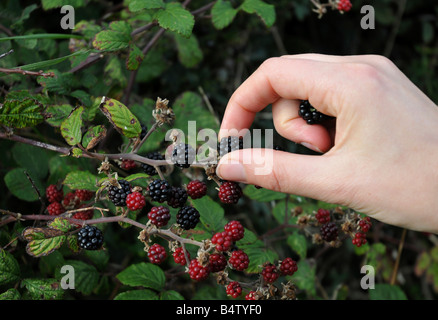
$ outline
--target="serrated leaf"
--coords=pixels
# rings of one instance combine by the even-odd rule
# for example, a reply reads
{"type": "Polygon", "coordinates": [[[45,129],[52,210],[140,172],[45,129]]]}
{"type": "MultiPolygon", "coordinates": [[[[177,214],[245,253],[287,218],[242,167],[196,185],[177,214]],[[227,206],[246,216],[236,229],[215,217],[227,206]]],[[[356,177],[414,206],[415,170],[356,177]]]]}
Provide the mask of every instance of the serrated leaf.
{"type": "Polygon", "coordinates": [[[370,290],[369,291],[369,295],[371,300],[407,300],[407,298],[405,294],[401,289],[399,286],[395,285],[386,284],[382,284],[378,283],[380,284],[376,284],[374,289],[370,290]]]}
{"type": "Polygon", "coordinates": [[[158,300],[159,298],[158,294],[155,292],[151,290],[147,289],[142,289],[144,290],[131,290],[120,293],[116,296],[115,296],[114,300],[158,300]]]}
{"type": "Polygon", "coordinates": [[[105,30],[97,33],[92,42],[93,47],[99,50],[108,51],[116,51],[124,49],[128,47],[132,38],[130,34],[132,30],[132,28],[127,22],[123,21],[115,21],[111,22],[109,26],[110,30],[105,30]]]}
{"type": "Polygon", "coordinates": [[[24,279],[20,285],[25,286],[32,299],[37,300],[57,300],[62,298],[65,291],[61,287],[56,279],[24,279]]]}
{"type": "Polygon", "coordinates": [[[232,22],[236,15],[238,11],[237,9],[233,8],[230,2],[222,0],[218,0],[214,5],[211,11],[212,17],[212,22],[215,28],[218,29],[222,29],[226,27],[232,22]]]}
{"type": "Polygon", "coordinates": [[[20,300],[21,298],[21,296],[18,290],[14,288],[10,288],[12,289],[9,289],[5,292],[1,294],[0,295],[0,300],[20,300]]]}
{"type": "Polygon", "coordinates": [[[15,282],[19,281],[20,277],[20,270],[19,265],[17,261],[13,256],[13,255],[8,252],[4,250],[0,250],[0,285],[9,284],[7,283],[15,282]]]}
{"type": "Polygon", "coordinates": [[[63,0],[42,0],[41,2],[44,10],[48,10],[61,7],[65,5],[70,5],[74,7],[74,8],[78,8],[84,6],[85,4],[85,0],[67,0],[69,1],[63,0]]]}
{"type": "Polygon", "coordinates": [[[47,91],[56,93],[62,95],[70,94],[69,93],[72,87],[72,83],[74,82],[74,78],[72,73],[62,73],[57,70],[48,70],[54,73],[55,77],[48,77],[46,78],[42,76],[37,77],[37,82],[47,90],[47,91]]]}
{"type": "Polygon", "coordinates": [[[138,69],[142,62],[145,56],[142,52],[136,45],[132,44],[129,48],[129,52],[128,57],[126,60],[126,68],[131,71],[136,70],[138,69]]]}
{"type": "Polygon", "coordinates": [[[171,2],[166,4],[165,8],[160,10],[156,12],[155,17],[162,28],[170,30],[178,33],[188,38],[191,35],[194,24],[195,23],[193,15],[187,10],[183,8],[181,4],[176,2],[171,2]]]}
{"type": "Polygon", "coordinates": [[[129,4],[129,10],[132,12],[136,12],[145,9],[153,9],[164,8],[165,4],[162,0],[131,0],[129,4]]]}
{"type": "MultiPolygon", "coordinates": [[[[31,183],[25,174],[26,169],[22,168],[15,168],[6,173],[4,180],[7,187],[12,194],[19,199],[26,201],[31,202],[38,200],[38,194],[34,189],[31,183]]],[[[32,176],[34,173],[29,173],[36,187],[40,192],[44,192],[45,188],[41,182],[38,178],[32,176]]]]}
{"type": "MultiPolygon", "coordinates": [[[[90,295],[97,286],[99,281],[100,275],[96,268],[92,265],[78,260],[66,260],[64,265],[69,265],[73,267],[74,273],[74,280],[75,290],[85,295],[90,295]]],[[[61,279],[63,275],[57,269],[57,278],[61,279]]]]}
{"type": "Polygon", "coordinates": [[[29,98],[30,99],[18,100],[10,100],[6,99],[3,105],[0,104],[0,124],[1,124],[7,127],[16,128],[22,128],[34,126],[44,121],[47,116],[44,112],[44,107],[37,100],[29,98]]]}
{"type": "Polygon", "coordinates": [[[58,217],[48,223],[48,227],[51,228],[58,230],[65,233],[66,232],[68,232],[72,227],[71,223],[66,219],[64,218],[58,217]]]}
{"type": "Polygon", "coordinates": [[[61,133],[64,138],[69,145],[73,146],[81,142],[82,136],[82,124],[83,126],[82,114],[85,108],[81,106],[72,111],[72,113],[61,123],[61,133]]]}
{"type": "Polygon", "coordinates": [[[287,195],[284,193],[278,192],[263,188],[258,189],[253,185],[247,185],[243,190],[244,195],[251,199],[255,201],[262,202],[267,202],[275,200],[285,199],[287,195]]]}
{"type": "Polygon", "coordinates": [[[245,248],[244,252],[248,255],[249,261],[249,265],[245,272],[250,273],[258,273],[261,271],[261,267],[264,263],[268,262],[275,263],[278,259],[278,254],[271,250],[259,247],[252,246],[254,247],[249,247],[245,248]]]}
{"type": "Polygon", "coordinates": [[[201,50],[197,38],[193,33],[189,38],[182,36],[178,34],[174,34],[175,39],[178,51],[178,56],[179,60],[185,67],[190,68],[195,67],[203,58],[203,54],[201,50]]]}
{"type": "Polygon", "coordinates": [[[33,227],[28,227],[22,231],[23,238],[28,241],[26,248],[26,252],[30,255],[34,257],[38,257],[45,256],[60,248],[65,241],[66,237],[64,232],[56,229],[51,228],[33,227]]]}
{"type": "Polygon", "coordinates": [[[84,135],[82,139],[82,146],[88,150],[89,150],[95,147],[106,135],[106,128],[102,125],[97,125],[99,126],[94,126],[89,129],[88,130],[84,135]]]}
{"type": "Polygon", "coordinates": [[[224,209],[216,202],[208,196],[203,197],[192,201],[193,207],[199,211],[200,215],[200,221],[206,230],[213,234],[220,231],[227,222],[224,216],[224,209]]]}
{"type": "Polygon", "coordinates": [[[179,293],[177,291],[171,290],[167,290],[169,291],[165,291],[161,293],[160,294],[160,300],[185,300],[183,296],[179,293]]]}
{"type": "Polygon", "coordinates": [[[305,236],[295,231],[287,238],[287,242],[290,247],[302,258],[304,259],[306,257],[307,251],[307,240],[305,236]]]}
{"type": "Polygon", "coordinates": [[[276,18],[276,14],[274,5],[268,4],[260,0],[245,0],[241,6],[241,9],[246,12],[251,14],[255,13],[256,14],[260,17],[267,27],[271,27],[275,22],[276,18]]]}
{"type": "Polygon", "coordinates": [[[293,276],[286,276],[289,278],[295,283],[300,290],[306,291],[311,297],[316,295],[316,287],[315,283],[316,279],[316,265],[310,263],[306,260],[301,260],[297,262],[298,269],[293,276]]]}
{"type": "Polygon", "coordinates": [[[100,107],[100,109],[102,112],[108,119],[119,133],[128,138],[134,138],[139,136],[141,132],[141,124],[132,112],[122,103],[116,100],[107,97],[103,97],[100,107]]]}
{"type": "Polygon", "coordinates": [[[98,187],[97,189],[96,182],[98,181],[98,177],[87,171],[74,171],[74,172],[67,173],[69,174],[65,177],[63,184],[67,186],[71,189],[74,190],[83,189],[93,191],[97,191],[98,187]]]}
{"type": "Polygon", "coordinates": [[[123,284],[131,286],[141,286],[159,291],[163,289],[165,282],[165,277],[164,273],[161,268],[155,265],[148,263],[141,262],[136,264],[131,265],[121,272],[116,276],[123,284]]]}

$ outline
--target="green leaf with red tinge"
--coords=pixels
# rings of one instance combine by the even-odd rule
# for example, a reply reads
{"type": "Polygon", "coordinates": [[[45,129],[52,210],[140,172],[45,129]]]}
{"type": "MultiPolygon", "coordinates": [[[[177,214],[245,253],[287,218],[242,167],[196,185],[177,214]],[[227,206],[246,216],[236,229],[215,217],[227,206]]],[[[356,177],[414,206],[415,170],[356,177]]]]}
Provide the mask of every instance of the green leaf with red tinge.
{"type": "Polygon", "coordinates": [[[117,131],[124,136],[128,138],[134,138],[138,137],[141,133],[141,125],[139,121],[133,113],[122,103],[114,99],[106,97],[103,97],[101,102],[100,109],[102,112],[112,124],[117,131]]]}
{"type": "Polygon", "coordinates": [[[123,21],[115,21],[109,24],[109,30],[105,30],[97,33],[92,43],[93,47],[99,50],[108,51],[116,51],[121,50],[126,48],[130,45],[132,28],[127,22],[123,21]]]}
{"type": "Polygon", "coordinates": [[[126,68],[131,71],[137,70],[142,62],[145,56],[142,52],[136,45],[132,44],[129,48],[129,54],[127,59],[126,60],[126,68]]]}
{"type": "Polygon", "coordinates": [[[69,145],[74,146],[81,142],[82,134],[82,124],[83,126],[82,114],[85,108],[81,106],[71,112],[68,118],[63,121],[61,125],[61,134],[69,145]]]}

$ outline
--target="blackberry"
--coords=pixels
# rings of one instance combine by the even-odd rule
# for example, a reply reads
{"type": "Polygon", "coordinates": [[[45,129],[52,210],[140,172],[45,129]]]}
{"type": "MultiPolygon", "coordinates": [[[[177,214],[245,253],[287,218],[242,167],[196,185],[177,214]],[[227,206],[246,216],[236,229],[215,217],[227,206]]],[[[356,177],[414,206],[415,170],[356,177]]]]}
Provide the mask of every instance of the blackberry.
{"type": "Polygon", "coordinates": [[[188,196],[187,192],[184,188],[180,187],[172,187],[171,190],[169,199],[167,200],[167,204],[173,208],[178,208],[183,206],[186,202],[188,198],[188,196]]]}
{"type": "Polygon", "coordinates": [[[49,214],[50,215],[59,215],[65,212],[65,208],[64,207],[61,203],[57,202],[51,202],[47,207],[47,211],[49,214]]]}
{"type": "Polygon", "coordinates": [[[149,195],[153,201],[156,201],[162,203],[168,200],[170,196],[171,191],[171,187],[169,183],[165,180],[156,179],[149,184],[147,189],[149,195]]]}
{"type": "Polygon", "coordinates": [[[322,239],[328,242],[330,242],[337,239],[338,235],[338,229],[337,225],[333,222],[327,222],[329,223],[325,223],[320,229],[320,232],[322,239]]]}
{"type": "Polygon", "coordinates": [[[221,157],[230,152],[238,150],[243,149],[243,137],[232,136],[228,136],[221,139],[218,145],[218,156],[221,157]]]}
{"type": "Polygon", "coordinates": [[[133,192],[127,195],[126,200],[126,206],[132,211],[134,211],[142,209],[146,204],[145,198],[144,197],[141,193],[136,191],[137,192],[133,192]]]}
{"type": "Polygon", "coordinates": [[[142,124],[141,127],[140,139],[143,139],[146,135],[148,131],[148,127],[146,125],[142,124]]]}
{"type": "Polygon", "coordinates": [[[244,228],[240,222],[234,220],[229,222],[224,226],[224,229],[228,236],[230,236],[232,241],[237,241],[241,240],[244,236],[244,228]]]}
{"type": "Polygon", "coordinates": [[[318,111],[312,106],[308,100],[303,100],[305,101],[302,101],[299,107],[299,116],[305,120],[309,125],[318,124],[327,119],[332,118],[318,111]]]}
{"type": "Polygon", "coordinates": [[[94,195],[94,192],[89,190],[81,189],[77,190],[75,190],[75,196],[82,201],[87,201],[92,199],[94,195]]]}
{"type": "Polygon", "coordinates": [[[263,268],[262,273],[261,273],[263,278],[266,283],[272,283],[276,281],[280,275],[280,273],[276,266],[270,263],[267,263],[263,268]]]}
{"type": "Polygon", "coordinates": [[[172,163],[181,168],[188,168],[195,161],[196,155],[195,149],[190,145],[184,143],[180,143],[176,145],[175,146],[172,152],[171,159],[172,163]]]}
{"type": "MultiPolygon", "coordinates": [[[[179,248],[176,248],[172,255],[175,263],[184,266],[187,264],[186,258],[184,253],[184,249],[181,247],[177,247],[179,248]]],[[[187,251],[186,250],[187,257],[190,261],[190,253],[187,251]]]]}
{"type": "Polygon", "coordinates": [[[200,215],[198,211],[193,207],[187,206],[183,206],[178,212],[176,218],[176,222],[181,228],[185,230],[194,229],[200,220],[200,215]]]}
{"type": "Polygon", "coordinates": [[[207,186],[205,182],[202,182],[198,180],[193,180],[189,182],[187,186],[187,192],[191,199],[197,199],[201,198],[207,194],[207,186]]]}
{"type": "Polygon", "coordinates": [[[91,226],[87,225],[79,230],[78,235],[78,243],[81,248],[88,250],[96,250],[101,248],[103,243],[103,234],[101,230],[94,226],[91,226]]]}
{"type": "Polygon", "coordinates": [[[108,192],[108,196],[109,198],[115,206],[120,206],[118,207],[126,206],[126,199],[127,195],[131,193],[131,184],[127,181],[122,179],[117,181],[120,185],[120,189],[118,186],[110,186],[108,192]]]}
{"type": "Polygon", "coordinates": [[[297,262],[292,259],[293,258],[288,257],[282,261],[279,267],[280,271],[282,275],[293,275],[298,269],[297,262]]]}
{"type": "Polygon", "coordinates": [[[214,253],[209,256],[209,262],[208,262],[211,268],[211,272],[214,272],[212,273],[223,271],[227,266],[227,260],[225,255],[221,253],[214,253]]]}
{"type": "Polygon", "coordinates": [[[53,185],[49,185],[46,189],[46,195],[47,199],[50,203],[57,202],[61,202],[64,196],[64,194],[62,188],[57,189],[59,188],[56,185],[52,184],[53,185]]]}
{"type": "Polygon", "coordinates": [[[148,257],[151,263],[156,264],[161,264],[167,257],[167,253],[164,247],[157,243],[155,243],[149,248],[148,253],[148,257]]]}
{"type": "Polygon", "coordinates": [[[151,222],[153,224],[158,227],[161,227],[166,226],[171,217],[170,211],[167,207],[161,206],[157,206],[159,207],[152,207],[148,214],[148,218],[151,222]]]}
{"type": "Polygon", "coordinates": [[[228,251],[233,243],[232,237],[225,231],[221,232],[215,233],[211,239],[211,243],[216,245],[216,247],[215,247],[217,251],[228,251]]]}
{"type": "Polygon", "coordinates": [[[235,182],[231,181],[225,181],[220,186],[218,195],[221,202],[228,204],[236,204],[239,200],[243,194],[242,190],[239,185],[235,182]]]}
{"type": "Polygon", "coordinates": [[[188,268],[188,272],[191,279],[198,281],[202,281],[207,279],[211,271],[210,265],[208,263],[206,266],[202,266],[197,259],[192,259],[194,260],[191,260],[188,268]]]}
{"type": "Polygon", "coordinates": [[[242,250],[241,249],[233,251],[228,261],[229,265],[235,270],[240,271],[242,271],[248,268],[249,264],[249,259],[248,255],[242,250]]]}
{"type": "Polygon", "coordinates": [[[226,287],[226,291],[227,295],[232,297],[235,298],[239,297],[242,293],[242,288],[239,282],[235,281],[231,281],[226,287]]]}
{"type": "MultiPolygon", "coordinates": [[[[158,173],[155,167],[153,166],[148,164],[142,163],[141,166],[143,171],[150,176],[154,176],[158,174],[158,173]]],[[[157,151],[153,151],[146,154],[145,157],[152,160],[165,160],[164,156],[157,151]]],[[[164,166],[159,166],[160,170],[162,171],[164,170],[164,166]]]]}

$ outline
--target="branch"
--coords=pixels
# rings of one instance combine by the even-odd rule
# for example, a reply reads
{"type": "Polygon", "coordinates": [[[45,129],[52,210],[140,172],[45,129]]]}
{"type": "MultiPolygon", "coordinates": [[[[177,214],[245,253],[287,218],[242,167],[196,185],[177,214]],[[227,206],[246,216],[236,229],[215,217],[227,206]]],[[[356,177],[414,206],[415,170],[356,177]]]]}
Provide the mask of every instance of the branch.
{"type": "Polygon", "coordinates": [[[53,77],[56,75],[52,72],[48,72],[46,73],[41,70],[37,72],[24,70],[17,68],[12,69],[4,68],[0,68],[0,72],[2,73],[9,74],[19,74],[33,76],[42,76],[46,78],[49,77],[53,77]]]}

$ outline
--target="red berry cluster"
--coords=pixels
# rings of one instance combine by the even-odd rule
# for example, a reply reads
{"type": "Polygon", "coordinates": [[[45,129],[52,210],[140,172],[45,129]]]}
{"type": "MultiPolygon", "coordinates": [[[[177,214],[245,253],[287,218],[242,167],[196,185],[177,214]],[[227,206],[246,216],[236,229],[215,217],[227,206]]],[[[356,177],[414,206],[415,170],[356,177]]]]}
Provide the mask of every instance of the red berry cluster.
{"type": "MultiPolygon", "coordinates": [[[[174,259],[175,263],[185,266],[187,263],[183,247],[177,247],[174,251],[172,255],[174,259]]],[[[187,258],[190,259],[190,253],[187,251],[186,250],[187,258]]]]}
{"type": "Polygon", "coordinates": [[[216,251],[227,251],[232,247],[233,243],[242,239],[244,235],[244,229],[242,225],[239,221],[231,221],[224,226],[224,231],[214,234],[212,238],[211,237],[211,242],[216,245],[216,251]]]}
{"type": "Polygon", "coordinates": [[[358,226],[359,230],[354,234],[354,238],[352,240],[353,246],[354,244],[357,248],[367,243],[366,235],[370,229],[372,225],[370,217],[365,217],[361,219],[360,219],[358,223],[358,226]]]}
{"type": "Polygon", "coordinates": [[[236,204],[242,196],[243,194],[242,190],[238,183],[231,181],[224,181],[220,186],[218,195],[221,202],[227,204],[236,204]]]}
{"type": "Polygon", "coordinates": [[[315,217],[320,224],[322,225],[327,223],[330,222],[331,218],[330,217],[330,210],[320,208],[315,215],[315,217]]]}
{"type": "Polygon", "coordinates": [[[146,205],[146,201],[144,195],[140,192],[136,191],[127,195],[126,200],[126,205],[131,211],[135,211],[140,210],[146,205]]]}
{"type": "Polygon", "coordinates": [[[137,166],[136,162],[132,160],[124,159],[123,159],[121,164],[120,165],[121,169],[123,169],[127,171],[129,171],[136,168],[137,166]]]}
{"type": "Polygon", "coordinates": [[[352,7],[352,4],[350,0],[339,0],[337,4],[337,8],[341,13],[350,11],[352,7]]]}
{"type": "Polygon", "coordinates": [[[287,275],[292,276],[298,269],[297,262],[291,258],[288,257],[278,263],[278,265],[274,265],[273,263],[268,262],[263,265],[262,273],[261,273],[263,278],[266,283],[272,283],[276,281],[281,275],[285,276],[287,275]]]}
{"type": "Polygon", "coordinates": [[[226,291],[227,295],[232,296],[230,297],[236,298],[240,296],[242,292],[242,288],[239,282],[235,281],[231,281],[226,287],[226,291]]]}
{"type": "Polygon", "coordinates": [[[164,247],[157,243],[156,243],[151,246],[150,247],[148,251],[148,257],[151,263],[156,264],[161,264],[167,257],[167,253],[164,247]]]}
{"type": "Polygon", "coordinates": [[[187,185],[187,192],[188,196],[192,199],[197,199],[201,198],[207,194],[207,187],[206,183],[198,180],[191,180],[187,185]]]}

